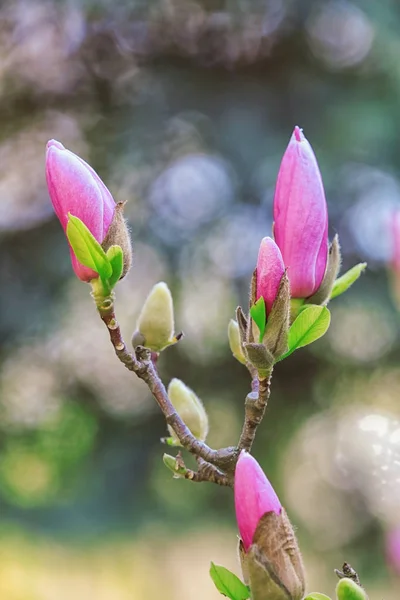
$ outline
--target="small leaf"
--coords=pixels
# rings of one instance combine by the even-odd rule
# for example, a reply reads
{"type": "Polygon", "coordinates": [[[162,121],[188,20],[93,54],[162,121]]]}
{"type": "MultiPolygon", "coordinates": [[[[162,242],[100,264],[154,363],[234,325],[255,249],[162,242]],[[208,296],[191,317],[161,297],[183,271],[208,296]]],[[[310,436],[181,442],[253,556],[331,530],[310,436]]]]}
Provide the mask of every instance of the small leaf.
{"type": "Polygon", "coordinates": [[[336,589],[337,599],[340,600],[368,600],[368,596],[362,588],[352,580],[348,578],[342,578],[337,585],[336,589]]]}
{"type": "Polygon", "coordinates": [[[82,221],[68,212],[69,220],[67,226],[66,233],[72,248],[77,258],[82,264],[98,273],[101,279],[106,280],[112,275],[112,268],[106,255],[102,247],[82,221]]]}
{"type": "Polygon", "coordinates": [[[326,307],[310,305],[302,310],[290,328],[288,338],[288,344],[289,350],[283,356],[279,357],[278,362],[289,356],[297,349],[310,344],[324,335],[329,327],[330,323],[330,312],[326,307]]]}
{"type": "Polygon", "coordinates": [[[330,600],[332,599],[328,596],[324,594],[316,592],[315,592],[307,595],[304,599],[305,600],[330,600]]]}
{"type": "Polygon", "coordinates": [[[173,472],[175,478],[184,478],[188,471],[184,466],[180,465],[176,457],[163,453],[163,461],[165,465],[169,470],[173,472]]]}
{"type": "Polygon", "coordinates": [[[160,439],[161,443],[173,447],[180,447],[181,445],[179,441],[172,437],[164,437],[160,439]]]}
{"type": "Polygon", "coordinates": [[[112,273],[109,279],[109,284],[112,289],[114,287],[121,277],[123,270],[124,265],[124,261],[123,252],[121,247],[117,245],[112,245],[107,251],[106,255],[112,268],[112,273]]]}
{"type": "Polygon", "coordinates": [[[348,288],[360,277],[361,273],[366,269],[367,263],[359,263],[353,267],[343,275],[336,280],[333,286],[332,292],[330,298],[331,300],[347,291],[348,288]]]}
{"type": "Polygon", "coordinates": [[[216,587],[221,594],[233,600],[246,600],[251,597],[248,587],[234,574],[224,567],[211,563],[210,571],[210,575],[216,587]]]}
{"type": "Polygon", "coordinates": [[[266,324],[266,310],[264,298],[261,296],[257,301],[250,309],[250,315],[257,326],[260,332],[259,343],[261,343],[264,336],[266,324]]]}

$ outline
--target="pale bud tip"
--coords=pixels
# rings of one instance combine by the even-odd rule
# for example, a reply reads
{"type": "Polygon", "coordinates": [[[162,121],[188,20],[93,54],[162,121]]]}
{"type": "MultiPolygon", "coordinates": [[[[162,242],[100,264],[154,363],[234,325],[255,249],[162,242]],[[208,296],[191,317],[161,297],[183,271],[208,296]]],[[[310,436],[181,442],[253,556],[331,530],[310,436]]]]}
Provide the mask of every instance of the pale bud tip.
{"type": "Polygon", "coordinates": [[[50,148],[56,148],[60,150],[64,150],[65,148],[61,143],[56,140],[52,139],[47,142],[46,148],[47,152],[50,148]]]}
{"type": "Polygon", "coordinates": [[[297,126],[295,126],[293,134],[297,142],[300,142],[304,140],[303,130],[297,126]]]}

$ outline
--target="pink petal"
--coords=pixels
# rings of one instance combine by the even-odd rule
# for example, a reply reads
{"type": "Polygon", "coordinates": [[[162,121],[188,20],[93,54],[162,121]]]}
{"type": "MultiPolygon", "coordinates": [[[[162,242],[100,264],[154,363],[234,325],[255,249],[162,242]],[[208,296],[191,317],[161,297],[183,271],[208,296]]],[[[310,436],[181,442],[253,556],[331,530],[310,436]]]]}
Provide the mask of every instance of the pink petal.
{"type": "Polygon", "coordinates": [[[281,250],[284,263],[288,269],[288,273],[293,297],[307,297],[311,295],[318,289],[325,271],[328,248],[328,239],[327,235],[328,217],[325,196],[321,176],[315,156],[310,145],[299,128],[296,127],[282,160],[278,175],[274,200],[274,232],[275,240],[281,250]]]}
{"type": "Polygon", "coordinates": [[[281,253],[277,245],[272,238],[266,237],[261,241],[257,263],[257,273],[256,278],[257,282],[256,295],[257,300],[262,296],[265,300],[267,315],[269,314],[278,292],[280,283],[285,269],[281,253]]]}
{"type": "MultiPolygon", "coordinates": [[[[50,196],[53,206],[62,226],[65,232],[67,226],[69,213],[81,219],[98,241],[102,243],[106,235],[114,215],[115,203],[110,192],[94,170],[78,156],[68,150],[59,142],[52,140],[47,143],[46,164],[46,177],[50,196]]],[[[70,248],[73,269],[78,277],[86,282],[98,276],[95,272],[80,264],[70,248]]]]}
{"type": "Polygon", "coordinates": [[[282,509],[281,504],[273,488],[258,463],[251,455],[244,451],[242,451],[236,466],[234,490],[236,517],[240,534],[246,551],[251,545],[255,531],[259,521],[263,515],[269,512],[274,512],[279,515],[282,509]]]}
{"type": "Polygon", "coordinates": [[[392,261],[393,267],[396,271],[400,272],[400,210],[396,210],[393,214],[393,217],[391,222],[392,232],[392,261]]]}

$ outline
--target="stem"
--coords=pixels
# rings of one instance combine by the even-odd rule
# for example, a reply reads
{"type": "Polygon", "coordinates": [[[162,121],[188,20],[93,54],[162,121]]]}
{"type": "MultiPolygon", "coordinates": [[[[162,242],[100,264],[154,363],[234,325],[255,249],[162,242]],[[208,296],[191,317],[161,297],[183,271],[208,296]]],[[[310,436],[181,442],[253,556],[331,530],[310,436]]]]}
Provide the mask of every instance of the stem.
{"type": "Polygon", "coordinates": [[[208,481],[223,486],[233,487],[233,476],[229,476],[220,471],[213,465],[196,456],[196,460],[199,466],[198,472],[187,468],[182,457],[180,451],[176,457],[175,457],[173,465],[167,463],[167,465],[174,473],[176,475],[194,482],[201,482],[208,481]]]}
{"type": "Polygon", "coordinates": [[[272,371],[272,369],[265,378],[257,377],[258,389],[255,381],[253,380],[252,386],[253,390],[246,398],[245,405],[245,418],[238,446],[239,453],[242,449],[250,452],[254,441],[257,429],[264,416],[270,394],[270,386],[272,371]]]}
{"type": "Polygon", "coordinates": [[[223,472],[203,466],[202,474],[203,480],[213,481],[222,485],[231,485],[230,481],[233,475],[238,455],[237,448],[233,447],[223,448],[219,450],[212,449],[208,445],[194,437],[190,430],[176,411],[169,398],[166,390],[157,372],[152,360],[150,351],[139,346],[136,350],[136,354],[129,352],[122,336],[119,325],[114,312],[114,294],[103,297],[98,286],[92,281],[92,294],[100,316],[109,331],[110,339],[117,356],[127,369],[133,372],[141,379],[145,381],[157,402],[165,417],[167,424],[171,426],[183,447],[195,456],[222,469],[223,472]]]}

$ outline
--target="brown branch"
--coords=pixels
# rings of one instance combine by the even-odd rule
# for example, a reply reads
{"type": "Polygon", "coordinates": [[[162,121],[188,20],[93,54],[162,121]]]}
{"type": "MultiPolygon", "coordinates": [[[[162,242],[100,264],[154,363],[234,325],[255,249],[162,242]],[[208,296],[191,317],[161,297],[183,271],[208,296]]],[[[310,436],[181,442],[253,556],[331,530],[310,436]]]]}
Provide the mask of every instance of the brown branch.
{"type": "Polygon", "coordinates": [[[93,293],[97,308],[101,318],[109,332],[111,342],[115,350],[116,355],[126,368],[133,372],[147,384],[164,415],[166,422],[173,430],[184,448],[196,457],[199,465],[198,471],[186,470],[185,478],[198,482],[203,481],[210,481],[220,485],[233,486],[234,471],[239,454],[241,450],[251,451],[257,429],[264,416],[270,393],[271,370],[267,377],[260,378],[252,365],[247,365],[252,378],[252,391],[248,395],[245,402],[245,419],[239,442],[237,447],[229,447],[216,450],[194,437],[190,430],[176,411],[169,398],[166,389],[159,376],[155,364],[154,357],[148,349],[138,346],[134,352],[129,351],[123,339],[114,310],[114,295],[104,298],[93,293]]]}
{"type": "Polygon", "coordinates": [[[233,476],[229,477],[212,465],[199,457],[195,457],[199,467],[198,471],[187,468],[180,451],[177,456],[173,457],[169,455],[164,455],[163,459],[165,464],[173,473],[175,478],[183,478],[195,482],[201,482],[208,481],[223,486],[228,486],[233,487],[233,476]]]}
{"type": "Polygon", "coordinates": [[[253,391],[246,396],[245,407],[245,418],[241,434],[238,445],[238,451],[245,450],[250,452],[254,441],[257,429],[264,416],[270,394],[270,385],[272,369],[266,378],[258,378],[256,386],[253,378],[252,387],[253,391]]]}
{"type": "MultiPolygon", "coordinates": [[[[221,476],[231,477],[234,472],[238,454],[235,447],[223,448],[219,450],[212,449],[208,445],[194,437],[190,430],[176,411],[169,398],[166,390],[159,376],[153,363],[150,351],[142,347],[136,348],[136,354],[129,352],[122,336],[114,310],[113,295],[103,299],[93,294],[100,317],[108,329],[111,342],[120,361],[124,364],[126,368],[133,372],[141,379],[145,381],[157,402],[165,417],[167,424],[171,426],[183,447],[195,456],[222,469],[221,476]]],[[[206,473],[210,475],[209,481],[219,479],[218,470],[214,471],[203,469],[201,476],[206,481],[206,473]]]]}

